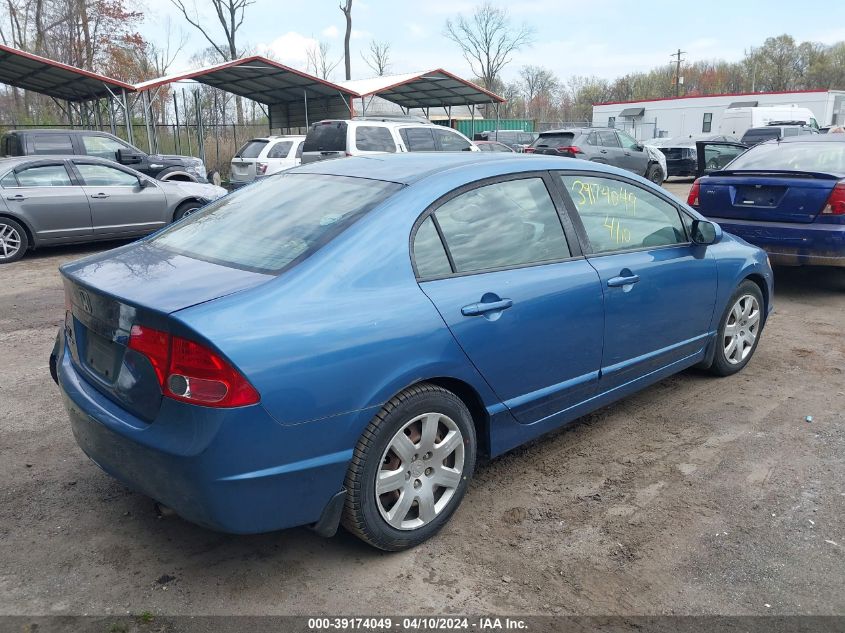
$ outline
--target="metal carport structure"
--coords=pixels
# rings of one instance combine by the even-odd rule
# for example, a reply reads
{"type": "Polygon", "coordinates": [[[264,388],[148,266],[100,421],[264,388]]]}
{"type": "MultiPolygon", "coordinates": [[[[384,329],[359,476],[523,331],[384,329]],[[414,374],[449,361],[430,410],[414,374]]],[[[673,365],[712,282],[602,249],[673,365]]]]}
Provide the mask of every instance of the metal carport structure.
{"type": "Polygon", "coordinates": [[[114,133],[115,127],[115,108],[121,109],[127,126],[131,126],[126,94],[134,92],[134,86],[124,82],[4,45],[0,44],[0,83],[49,96],[66,115],[72,127],[75,106],[81,125],[87,126],[96,124],[102,127],[102,111],[98,106],[101,100],[108,100],[110,118],[109,123],[114,133]]]}

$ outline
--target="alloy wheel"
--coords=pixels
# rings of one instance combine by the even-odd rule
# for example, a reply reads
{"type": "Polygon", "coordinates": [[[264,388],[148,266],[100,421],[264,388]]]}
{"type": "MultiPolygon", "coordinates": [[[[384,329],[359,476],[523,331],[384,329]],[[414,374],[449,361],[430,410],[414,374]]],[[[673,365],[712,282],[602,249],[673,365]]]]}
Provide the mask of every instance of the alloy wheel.
{"type": "Polygon", "coordinates": [[[752,351],[759,332],[760,324],[760,306],[757,298],[752,295],[748,294],[740,297],[732,307],[725,326],[723,340],[723,347],[726,360],[731,364],[735,365],[744,361],[752,351]]]}
{"type": "Polygon", "coordinates": [[[457,424],[448,416],[438,413],[426,413],[415,417],[402,427],[392,438],[381,459],[381,466],[376,475],[375,495],[378,509],[383,519],[394,528],[402,530],[411,530],[419,528],[431,522],[449,505],[463,477],[464,461],[464,439],[457,424]]]}
{"type": "Polygon", "coordinates": [[[8,224],[0,223],[0,259],[10,259],[16,255],[21,248],[22,240],[18,230],[8,224]]]}

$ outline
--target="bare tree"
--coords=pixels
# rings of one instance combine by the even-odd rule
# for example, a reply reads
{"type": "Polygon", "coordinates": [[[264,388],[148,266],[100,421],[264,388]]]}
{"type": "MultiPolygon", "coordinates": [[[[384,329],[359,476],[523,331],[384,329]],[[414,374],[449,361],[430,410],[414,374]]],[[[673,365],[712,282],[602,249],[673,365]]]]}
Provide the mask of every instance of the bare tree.
{"type": "Polygon", "coordinates": [[[312,45],[306,50],[307,64],[307,71],[323,79],[329,79],[332,73],[339,64],[341,59],[332,62],[330,58],[329,49],[329,44],[323,41],[319,41],[312,45]]]}
{"type": "Polygon", "coordinates": [[[351,67],[350,46],[350,42],[352,27],[352,19],[351,15],[352,5],[352,0],[345,0],[345,4],[342,2],[339,6],[340,10],[344,13],[346,24],[344,43],[345,79],[350,80],[351,78],[351,67]]]}
{"type": "Polygon", "coordinates": [[[384,76],[390,65],[390,42],[380,42],[372,40],[366,53],[360,53],[366,64],[379,76],[384,76]]]}
{"type": "MultiPolygon", "coordinates": [[[[208,0],[213,8],[219,23],[223,30],[226,42],[221,43],[211,35],[210,27],[204,26],[194,1],[190,9],[186,5],[184,0],[171,0],[172,4],[180,11],[188,23],[197,29],[225,62],[237,59],[240,53],[237,43],[237,34],[244,21],[245,11],[248,6],[254,4],[255,0],[208,0]]],[[[240,98],[236,99],[237,107],[237,124],[243,124],[243,107],[240,98]]]]}
{"type": "Polygon", "coordinates": [[[468,18],[461,15],[455,20],[447,19],[444,35],[458,45],[473,71],[487,89],[492,89],[496,79],[503,67],[510,62],[512,54],[533,42],[534,29],[525,24],[518,27],[512,25],[507,10],[492,5],[489,1],[475,8],[474,13],[468,18]]]}

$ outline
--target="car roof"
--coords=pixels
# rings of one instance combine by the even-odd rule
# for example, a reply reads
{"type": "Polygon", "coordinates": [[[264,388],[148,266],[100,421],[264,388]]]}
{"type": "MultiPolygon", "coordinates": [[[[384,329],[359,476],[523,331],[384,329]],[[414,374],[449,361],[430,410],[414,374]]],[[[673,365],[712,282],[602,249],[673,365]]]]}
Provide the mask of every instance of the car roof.
{"type": "Polygon", "coordinates": [[[35,154],[31,155],[0,158],[0,170],[4,170],[8,168],[15,167],[21,164],[32,163],[71,160],[75,162],[92,163],[107,165],[134,172],[135,170],[111,160],[94,156],[82,155],[60,154],[35,154]]]}
{"type": "Polygon", "coordinates": [[[43,128],[36,128],[38,129],[16,130],[11,130],[6,133],[11,135],[28,134],[66,134],[70,135],[91,134],[112,136],[110,133],[98,130],[61,129],[43,128]]]}
{"type": "Polygon", "coordinates": [[[383,154],[317,161],[287,171],[288,174],[306,173],[365,178],[409,185],[433,175],[457,169],[496,163],[502,174],[527,171],[571,169],[590,171],[605,171],[616,174],[634,176],[630,172],[595,163],[560,157],[529,154],[474,152],[421,152],[415,153],[383,154]]]}
{"type": "Polygon", "coordinates": [[[845,134],[810,134],[812,135],[797,136],[793,136],[785,138],[780,141],[782,143],[808,143],[845,142],[845,134]]]}
{"type": "Polygon", "coordinates": [[[564,128],[551,130],[547,130],[539,133],[540,136],[566,133],[588,133],[593,130],[608,130],[612,128],[599,127],[593,128],[585,127],[583,128],[564,128]]]}

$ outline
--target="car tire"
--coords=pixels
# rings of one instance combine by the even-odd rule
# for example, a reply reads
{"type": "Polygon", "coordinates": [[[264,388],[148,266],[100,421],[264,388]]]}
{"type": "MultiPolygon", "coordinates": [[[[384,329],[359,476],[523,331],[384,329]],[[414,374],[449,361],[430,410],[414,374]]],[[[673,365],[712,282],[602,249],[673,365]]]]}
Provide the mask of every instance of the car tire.
{"type": "Polygon", "coordinates": [[[472,416],[463,401],[452,392],[433,384],[423,383],[405,390],[387,402],[369,424],[356,445],[345,481],[347,493],[341,523],[347,530],[372,546],[387,551],[399,551],[416,546],[436,534],[449,519],[462,500],[475,467],[476,455],[476,437],[472,416]],[[385,491],[377,496],[378,489],[385,491]]]}
{"type": "Polygon", "coordinates": [[[29,243],[28,234],[21,224],[10,218],[4,217],[0,217],[0,264],[5,264],[20,260],[25,254],[29,247],[29,243]]]}
{"type": "Polygon", "coordinates": [[[208,172],[206,178],[208,182],[216,186],[221,186],[222,178],[220,172],[216,170],[211,170],[213,171],[208,172]]]}
{"type": "Polygon", "coordinates": [[[765,307],[761,290],[753,281],[745,280],[739,285],[729,301],[720,321],[715,346],[713,361],[709,369],[714,375],[727,376],[737,373],[747,365],[754,353],[759,342],[763,327],[765,307]]]}
{"type": "Polygon", "coordinates": [[[648,168],[645,175],[646,179],[658,185],[662,185],[665,178],[660,165],[652,163],[648,168]]]}
{"type": "Polygon", "coordinates": [[[189,201],[184,203],[179,206],[174,214],[174,222],[178,221],[186,216],[191,214],[200,208],[204,206],[204,204],[200,202],[196,201],[189,201]]]}

